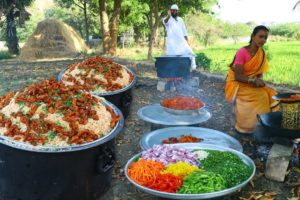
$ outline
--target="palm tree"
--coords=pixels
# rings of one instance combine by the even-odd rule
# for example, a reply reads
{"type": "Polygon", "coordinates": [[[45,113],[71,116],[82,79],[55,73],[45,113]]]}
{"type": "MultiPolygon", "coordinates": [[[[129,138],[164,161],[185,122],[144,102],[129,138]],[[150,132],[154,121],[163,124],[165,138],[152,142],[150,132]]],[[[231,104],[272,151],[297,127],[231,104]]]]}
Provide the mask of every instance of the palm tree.
{"type": "Polygon", "coordinates": [[[16,28],[16,20],[19,19],[19,24],[23,24],[25,21],[29,19],[30,14],[25,10],[25,6],[29,6],[33,0],[1,0],[0,3],[0,21],[3,17],[6,25],[5,29],[6,43],[8,49],[11,54],[19,54],[19,49],[17,33],[16,28]]]}
{"type": "Polygon", "coordinates": [[[294,10],[298,7],[296,6],[300,6],[300,1],[299,1],[294,5],[293,10],[294,10]]]}

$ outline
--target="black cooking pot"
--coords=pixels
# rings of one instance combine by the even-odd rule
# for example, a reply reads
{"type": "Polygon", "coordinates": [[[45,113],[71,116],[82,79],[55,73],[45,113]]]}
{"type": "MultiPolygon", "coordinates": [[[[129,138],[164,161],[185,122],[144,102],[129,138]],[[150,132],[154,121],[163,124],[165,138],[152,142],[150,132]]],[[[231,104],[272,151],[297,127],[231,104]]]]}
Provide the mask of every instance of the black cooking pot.
{"type": "MultiPolygon", "coordinates": [[[[135,85],[136,81],[136,76],[134,72],[130,69],[125,66],[122,66],[126,69],[131,72],[134,78],[131,83],[127,86],[119,90],[108,92],[99,93],[97,92],[92,92],[92,94],[100,97],[104,97],[107,100],[112,103],[119,108],[122,112],[124,117],[125,117],[126,119],[130,112],[130,108],[132,100],[132,96],[131,91],[132,87],[135,85]]],[[[58,80],[59,81],[63,82],[62,80],[62,76],[66,70],[66,68],[59,73],[58,80]]]]}
{"type": "Polygon", "coordinates": [[[189,76],[190,72],[191,63],[191,59],[189,57],[179,56],[163,56],[161,57],[155,57],[156,61],[155,62],[155,66],[157,73],[157,77],[164,78],[173,78],[182,77],[184,78],[189,76]]]}
{"type": "Polygon", "coordinates": [[[85,144],[73,146],[61,147],[35,147],[31,145],[22,143],[16,141],[10,140],[4,136],[0,136],[0,200],[82,200],[97,199],[109,189],[111,181],[112,170],[115,160],[115,137],[119,134],[123,127],[124,121],[121,112],[113,105],[106,101],[105,103],[113,108],[114,112],[120,115],[120,119],[113,130],[105,136],[95,141],[85,144]]]}
{"type": "Polygon", "coordinates": [[[285,129],[281,127],[282,117],[282,112],[272,112],[261,115],[257,115],[258,120],[264,129],[265,129],[264,134],[275,137],[282,137],[291,139],[300,138],[300,130],[293,130],[285,129]]]}

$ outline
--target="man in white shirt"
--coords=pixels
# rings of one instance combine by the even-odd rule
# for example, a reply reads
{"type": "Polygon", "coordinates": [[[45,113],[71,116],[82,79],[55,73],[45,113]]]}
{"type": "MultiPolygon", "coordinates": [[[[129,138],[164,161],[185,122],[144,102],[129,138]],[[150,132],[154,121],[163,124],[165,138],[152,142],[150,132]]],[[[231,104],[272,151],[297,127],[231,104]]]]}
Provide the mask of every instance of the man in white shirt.
{"type": "Polygon", "coordinates": [[[177,55],[190,57],[191,61],[191,71],[196,69],[195,56],[195,55],[188,42],[188,36],[186,28],[182,18],[178,16],[178,12],[179,8],[176,4],[173,4],[168,12],[168,16],[163,19],[163,23],[166,29],[167,35],[167,55],[172,56],[179,56],[177,55]]]}

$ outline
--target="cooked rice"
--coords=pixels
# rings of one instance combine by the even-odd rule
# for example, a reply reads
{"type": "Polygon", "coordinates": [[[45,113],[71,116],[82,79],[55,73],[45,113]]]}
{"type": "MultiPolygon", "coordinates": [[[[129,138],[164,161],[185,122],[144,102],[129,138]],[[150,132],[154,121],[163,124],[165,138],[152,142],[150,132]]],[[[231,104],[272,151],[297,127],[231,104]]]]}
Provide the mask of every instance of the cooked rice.
{"type": "MultiPolygon", "coordinates": [[[[86,124],[79,124],[79,122],[75,122],[78,126],[78,132],[86,130],[90,130],[94,133],[100,138],[106,135],[112,130],[111,126],[112,116],[110,112],[106,108],[106,107],[102,102],[102,98],[98,98],[101,99],[95,104],[93,104],[92,109],[95,110],[99,119],[95,120],[89,117],[86,124]]],[[[11,126],[17,125],[19,130],[23,132],[27,130],[26,124],[22,123],[20,117],[14,117],[11,115],[20,111],[23,113],[27,113],[30,109],[30,107],[28,107],[24,104],[16,103],[16,98],[21,92],[17,92],[10,100],[8,104],[1,109],[0,110],[0,115],[4,116],[5,119],[11,119],[11,126]]],[[[44,115],[43,120],[53,122],[58,126],[63,127],[64,131],[72,131],[68,122],[63,119],[64,115],[60,112],[56,111],[52,114],[46,110],[46,104],[43,102],[39,102],[38,108],[34,114],[29,120],[40,120],[40,114],[44,115]]],[[[42,146],[69,146],[70,144],[67,137],[64,139],[57,134],[53,134],[53,131],[49,131],[43,135],[48,138],[42,146]]],[[[15,135],[13,136],[7,136],[20,142],[24,142],[24,135],[15,135]]],[[[6,136],[9,127],[0,127],[0,135],[6,136]]],[[[31,129],[29,134],[41,135],[43,134],[38,133],[31,129]]],[[[27,140],[25,143],[30,144],[27,140]]],[[[42,145],[41,143],[37,145],[42,145]]],[[[1,106],[1,100],[0,103],[1,106]]]]}

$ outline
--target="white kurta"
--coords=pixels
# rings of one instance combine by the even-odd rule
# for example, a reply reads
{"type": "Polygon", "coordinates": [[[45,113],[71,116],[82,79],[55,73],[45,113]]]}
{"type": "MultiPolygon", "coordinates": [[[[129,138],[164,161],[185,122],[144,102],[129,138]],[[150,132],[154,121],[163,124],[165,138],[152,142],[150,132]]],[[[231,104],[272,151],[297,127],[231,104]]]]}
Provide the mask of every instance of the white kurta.
{"type": "Polygon", "coordinates": [[[163,24],[165,25],[167,34],[167,40],[166,38],[167,44],[167,55],[172,56],[187,56],[191,58],[191,68],[196,70],[195,55],[190,47],[184,37],[187,36],[187,31],[184,23],[182,18],[178,16],[176,21],[173,17],[170,17],[170,18],[166,24],[163,18],[163,24]]]}

